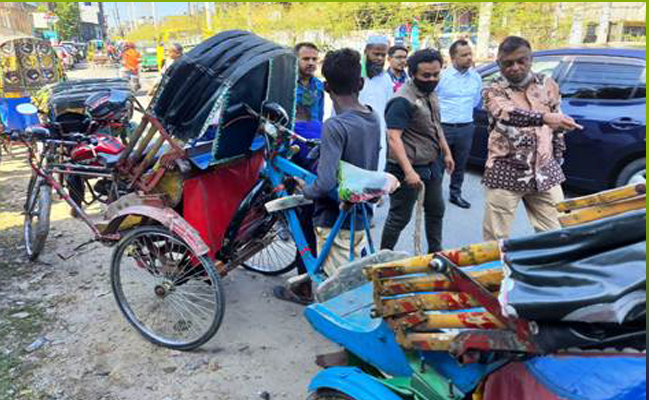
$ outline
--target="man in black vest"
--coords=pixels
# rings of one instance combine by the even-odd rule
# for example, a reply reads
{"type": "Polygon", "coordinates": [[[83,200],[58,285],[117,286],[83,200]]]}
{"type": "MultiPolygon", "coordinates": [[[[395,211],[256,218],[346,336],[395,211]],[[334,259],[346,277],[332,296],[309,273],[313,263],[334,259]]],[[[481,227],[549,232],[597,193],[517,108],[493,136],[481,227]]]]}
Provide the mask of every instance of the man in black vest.
{"type": "Polygon", "coordinates": [[[439,52],[428,49],[415,52],[408,60],[408,68],[411,79],[403,85],[388,104],[386,111],[389,150],[386,171],[391,173],[401,180],[402,185],[390,198],[390,211],[383,231],[381,249],[394,249],[401,233],[410,221],[420,190],[425,189],[424,207],[426,232],[429,253],[440,251],[442,247],[442,224],[445,208],[442,192],[443,168],[451,174],[454,168],[454,161],[442,130],[438,100],[434,91],[439,81],[443,60],[439,52]]]}

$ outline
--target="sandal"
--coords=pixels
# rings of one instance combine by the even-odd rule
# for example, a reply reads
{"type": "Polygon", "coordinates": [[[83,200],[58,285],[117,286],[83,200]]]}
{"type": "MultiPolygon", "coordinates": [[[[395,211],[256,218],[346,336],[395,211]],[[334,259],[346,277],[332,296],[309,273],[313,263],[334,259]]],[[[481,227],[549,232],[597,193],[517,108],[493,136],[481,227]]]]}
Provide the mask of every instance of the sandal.
{"type": "Polygon", "coordinates": [[[301,305],[306,306],[312,303],[311,299],[298,295],[284,286],[276,286],[273,290],[273,294],[275,298],[285,301],[301,305]]]}

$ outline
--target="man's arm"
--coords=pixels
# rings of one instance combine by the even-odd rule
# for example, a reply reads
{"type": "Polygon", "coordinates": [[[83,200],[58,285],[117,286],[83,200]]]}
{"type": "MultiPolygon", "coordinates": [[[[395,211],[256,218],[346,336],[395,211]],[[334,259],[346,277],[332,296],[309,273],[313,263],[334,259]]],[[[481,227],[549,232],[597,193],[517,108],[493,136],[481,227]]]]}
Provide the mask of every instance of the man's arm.
{"type": "Polygon", "coordinates": [[[319,100],[318,109],[319,117],[319,121],[322,122],[324,121],[324,117],[325,101],[324,91],[323,87],[319,87],[319,100]]]}
{"type": "Polygon", "coordinates": [[[314,199],[328,196],[338,185],[338,169],[343,150],[343,140],[339,133],[332,129],[332,123],[330,122],[323,126],[322,140],[320,146],[320,155],[318,163],[317,177],[314,183],[306,186],[303,191],[305,197],[309,199],[314,199]]]}
{"type": "MultiPolygon", "coordinates": [[[[571,118],[564,115],[560,112],[549,112],[545,113],[534,110],[528,110],[517,107],[512,100],[509,99],[504,89],[492,86],[483,90],[483,97],[486,108],[491,115],[500,122],[505,125],[517,127],[537,127],[547,125],[553,130],[566,129],[564,130],[583,129],[571,118]]],[[[500,132],[506,135],[506,132],[500,132]]]]}
{"type": "Polygon", "coordinates": [[[482,80],[480,76],[476,71],[474,75],[478,85],[478,88],[475,94],[474,103],[474,108],[478,107],[482,99],[483,84],[482,80]]]}
{"type": "Polygon", "coordinates": [[[441,116],[439,104],[440,103],[436,102],[432,111],[435,113],[435,120],[436,122],[438,143],[442,152],[444,159],[445,168],[449,174],[453,173],[455,166],[451,151],[449,146],[446,140],[441,123],[441,116]]]}
{"type": "Polygon", "coordinates": [[[403,131],[412,117],[413,113],[413,106],[404,98],[395,98],[389,102],[386,108],[386,123],[388,130],[388,144],[391,156],[395,159],[405,176],[405,183],[411,186],[419,187],[424,184],[419,176],[414,169],[407,155],[402,139],[403,131]]]}

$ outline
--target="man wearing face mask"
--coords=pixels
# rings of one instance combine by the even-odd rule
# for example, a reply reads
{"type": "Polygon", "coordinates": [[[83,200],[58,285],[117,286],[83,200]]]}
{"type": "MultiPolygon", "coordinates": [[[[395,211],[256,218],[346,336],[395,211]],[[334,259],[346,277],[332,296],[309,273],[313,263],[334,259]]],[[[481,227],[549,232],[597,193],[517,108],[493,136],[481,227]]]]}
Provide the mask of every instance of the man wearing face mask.
{"type": "Polygon", "coordinates": [[[390,196],[390,211],[383,231],[381,249],[394,249],[402,231],[410,221],[420,190],[425,189],[424,207],[425,215],[425,227],[429,253],[442,250],[442,224],[445,208],[442,192],[442,180],[444,167],[450,175],[454,169],[454,161],[441,126],[438,99],[434,92],[439,80],[443,62],[442,56],[437,51],[426,49],[415,52],[407,61],[410,78],[387,104],[386,115],[389,149],[386,171],[396,176],[401,182],[401,187],[390,196]]]}
{"type": "Polygon", "coordinates": [[[368,40],[364,53],[365,57],[364,74],[364,86],[359,96],[359,101],[363,104],[369,105],[376,113],[381,124],[381,149],[379,157],[379,169],[381,170],[385,167],[386,153],[386,128],[384,116],[386,105],[393,95],[393,87],[392,80],[384,68],[387,55],[389,43],[387,38],[383,36],[371,36],[368,40]]]}
{"type": "Polygon", "coordinates": [[[532,60],[531,47],[528,41],[520,37],[510,36],[501,43],[498,50],[498,63],[502,76],[494,81],[483,93],[484,104],[489,114],[490,128],[487,160],[483,180],[486,190],[486,203],[483,227],[484,240],[495,240],[509,237],[511,224],[518,204],[523,201],[530,221],[537,232],[560,229],[556,204],[564,199],[561,184],[565,179],[561,166],[565,149],[564,132],[583,128],[561,112],[558,84],[551,78],[531,71],[532,60]]]}

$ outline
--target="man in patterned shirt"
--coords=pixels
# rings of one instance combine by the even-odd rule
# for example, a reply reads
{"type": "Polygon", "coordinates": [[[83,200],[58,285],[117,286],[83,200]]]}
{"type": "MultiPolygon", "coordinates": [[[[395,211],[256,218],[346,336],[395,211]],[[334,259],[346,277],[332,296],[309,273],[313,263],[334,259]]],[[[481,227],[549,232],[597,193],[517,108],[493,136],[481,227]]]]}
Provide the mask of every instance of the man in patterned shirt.
{"type": "Polygon", "coordinates": [[[565,179],[561,166],[565,149],[564,132],[582,128],[573,119],[561,113],[559,88],[555,81],[549,77],[533,73],[531,69],[532,62],[531,47],[528,41],[512,35],[502,42],[498,50],[498,62],[502,76],[483,91],[484,104],[489,114],[489,128],[488,157],[483,182],[486,188],[486,203],[483,227],[484,240],[494,240],[508,238],[518,203],[523,200],[530,221],[537,232],[558,229],[559,225],[556,204],[563,199],[561,184],[565,179]]]}

